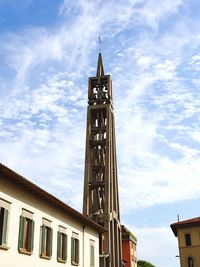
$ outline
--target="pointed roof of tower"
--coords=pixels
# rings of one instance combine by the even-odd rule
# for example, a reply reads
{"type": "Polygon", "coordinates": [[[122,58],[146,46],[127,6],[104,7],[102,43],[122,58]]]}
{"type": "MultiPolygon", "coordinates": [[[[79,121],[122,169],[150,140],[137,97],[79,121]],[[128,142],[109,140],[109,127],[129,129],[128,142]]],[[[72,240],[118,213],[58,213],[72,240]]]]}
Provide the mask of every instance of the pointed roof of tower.
{"type": "Polygon", "coordinates": [[[97,68],[97,72],[96,76],[99,77],[104,76],[103,62],[101,53],[99,53],[98,60],[97,68]]]}

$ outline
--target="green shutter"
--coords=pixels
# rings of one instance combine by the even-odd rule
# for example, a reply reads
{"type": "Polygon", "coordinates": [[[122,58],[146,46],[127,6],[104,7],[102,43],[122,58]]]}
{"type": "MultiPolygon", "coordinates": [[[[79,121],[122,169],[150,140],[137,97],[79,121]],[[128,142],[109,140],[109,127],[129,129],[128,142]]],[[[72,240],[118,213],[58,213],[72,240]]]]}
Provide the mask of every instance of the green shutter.
{"type": "Polygon", "coordinates": [[[64,241],[63,254],[63,260],[66,261],[67,259],[67,235],[65,234],[62,236],[64,237],[64,241]]]}
{"type": "Polygon", "coordinates": [[[58,231],[57,234],[57,259],[58,261],[61,257],[60,253],[61,255],[61,232],[58,231]]]}
{"type": "Polygon", "coordinates": [[[73,259],[71,259],[73,263],[79,264],[79,240],[75,238],[72,238],[71,251],[72,249],[72,254],[71,258],[73,259]]]}
{"type": "Polygon", "coordinates": [[[75,263],[75,240],[72,236],[71,241],[71,262],[74,263],[75,263]]]}
{"type": "Polygon", "coordinates": [[[94,247],[91,243],[90,248],[90,266],[93,267],[94,267],[94,247]]]}
{"type": "Polygon", "coordinates": [[[76,239],[76,263],[79,264],[79,241],[80,240],[76,239]]]}
{"type": "Polygon", "coordinates": [[[92,267],[92,245],[90,243],[90,267],[92,267]]]}
{"type": "Polygon", "coordinates": [[[20,248],[23,248],[24,231],[24,227],[25,219],[23,216],[20,216],[19,232],[18,245],[18,250],[20,250],[20,248]]]}
{"type": "Polygon", "coordinates": [[[34,251],[33,250],[34,242],[34,228],[35,222],[33,221],[31,221],[31,229],[30,244],[30,252],[34,251]]]}
{"type": "Polygon", "coordinates": [[[2,239],[3,231],[3,227],[4,213],[4,208],[0,207],[0,245],[2,245],[2,239]]]}
{"type": "Polygon", "coordinates": [[[45,250],[44,245],[45,242],[44,241],[46,237],[45,236],[45,225],[42,225],[40,228],[41,243],[41,255],[44,254],[44,248],[45,250]]]}
{"type": "Polygon", "coordinates": [[[8,220],[8,210],[5,209],[4,212],[3,228],[2,237],[2,242],[4,245],[7,244],[7,234],[8,220]]]}
{"type": "Polygon", "coordinates": [[[53,229],[50,228],[50,235],[49,248],[49,257],[53,256],[52,255],[52,249],[53,235],[53,229]]]}

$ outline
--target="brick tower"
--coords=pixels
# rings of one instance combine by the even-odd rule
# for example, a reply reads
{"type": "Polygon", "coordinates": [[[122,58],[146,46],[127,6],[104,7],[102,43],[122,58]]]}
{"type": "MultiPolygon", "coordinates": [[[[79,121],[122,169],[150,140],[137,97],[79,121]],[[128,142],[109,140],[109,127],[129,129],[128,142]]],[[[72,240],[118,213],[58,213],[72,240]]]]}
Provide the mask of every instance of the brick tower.
{"type": "Polygon", "coordinates": [[[83,213],[99,224],[103,226],[109,231],[105,233],[103,243],[104,243],[100,258],[100,267],[121,267],[122,262],[121,258],[121,229],[119,207],[118,186],[117,169],[115,135],[115,124],[113,110],[112,87],[111,75],[104,75],[103,63],[101,54],[99,53],[96,77],[89,77],[88,94],[87,125],[86,142],[85,168],[84,185],[83,213]]]}

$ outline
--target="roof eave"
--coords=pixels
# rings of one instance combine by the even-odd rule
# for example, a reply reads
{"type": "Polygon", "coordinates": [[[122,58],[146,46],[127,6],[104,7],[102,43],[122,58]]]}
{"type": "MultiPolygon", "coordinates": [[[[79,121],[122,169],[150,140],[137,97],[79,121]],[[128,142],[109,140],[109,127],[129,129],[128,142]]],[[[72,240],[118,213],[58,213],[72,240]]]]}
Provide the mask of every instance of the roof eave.
{"type": "Polygon", "coordinates": [[[66,211],[76,219],[81,220],[83,226],[89,225],[97,230],[101,233],[108,231],[105,228],[94,222],[90,219],[84,215],[80,213],[57,198],[38,186],[9,168],[1,163],[0,164],[0,173],[4,174],[3,175],[2,178],[6,178],[7,179],[8,177],[12,179],[12,181],[16,181],[16,182],[20,183],[20,185],[27,189],[37,196],[37,197],[44,198],[54,205],[61,209],[62,210],[66,211]]]}

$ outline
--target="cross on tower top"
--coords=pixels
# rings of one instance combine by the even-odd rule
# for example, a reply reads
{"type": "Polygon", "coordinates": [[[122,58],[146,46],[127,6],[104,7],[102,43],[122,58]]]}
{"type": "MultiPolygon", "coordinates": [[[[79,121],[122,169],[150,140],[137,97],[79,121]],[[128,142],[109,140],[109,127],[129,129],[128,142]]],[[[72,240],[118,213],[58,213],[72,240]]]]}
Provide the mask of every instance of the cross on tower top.
{"type": "Polygon", "coordinates": [[[99,53],[101,53],[101,46],[102,40],[100,35],[98,36],[99,48],[99,53]]]}

